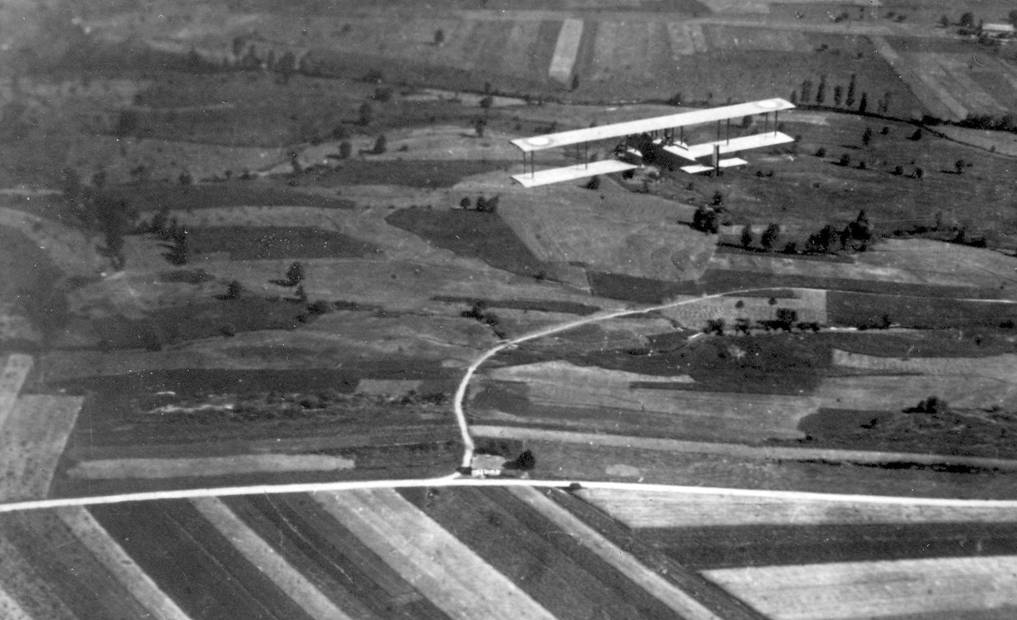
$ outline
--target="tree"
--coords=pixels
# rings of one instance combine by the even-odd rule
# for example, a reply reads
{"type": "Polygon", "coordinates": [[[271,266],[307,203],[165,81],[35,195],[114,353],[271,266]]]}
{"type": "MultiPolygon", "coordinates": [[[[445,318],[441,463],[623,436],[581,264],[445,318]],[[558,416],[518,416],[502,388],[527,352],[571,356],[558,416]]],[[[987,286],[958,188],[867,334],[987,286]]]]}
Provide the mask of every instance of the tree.
{"type": "Polygon", "coordinates": [[[1015,26],[1017,26],[1017,9],[1013,10],[1011,10],[1008,15],[1008,19],[1011,24],[1015,26]]]}
{"type": "Polygon", "coordinates": [[[806,79],[802,81],[801,90],[801,101],[804,103],[808,103],[812,98],[812,83],[810,79],[806,79]]]}
{"type": "Polygon", "coordinates": [[[372,149],[372,154],[382,154],[386,152],[387,148],[387,137],[383,134],[378,136],[372,149]]]}
{"type": "Polygon", "coordinates": [[[923,136],[922,132],[920,128],[917,128],[912,134],[909,138],[910,140],[915,141],[921,140],[923,136]]]}
{"type": "Polygon", "coordinates": [[[920,180],[924,177],[924,170],[920,167],[916,167],[912,174],[913,178],[920,180]]]}
{"type": "Polygon", "coordinates": [[[353,149],[352,144],[348,140],[343,140],[340,144],[339,152],[342,159],[348,159],[352,154],[353,149]]]}
{"type": "Polygon", "coordinates": [[[598,190],[600,186],[600,177],[597,175],[593,175],[590,179],[586,185],[586,189],[594,190],[598,190]]]}
{"type": "Polygon", "coordinates": [[[186,228],[182,226],[174,226],[171,232],[171,244],[168,251],[164,256],[171,264],[179,266],[187,263],[189,256],[188,232],[186,228]]]}
{"type": "Polygon", "coordinates": [[[849,108],[854,106],[856,91],[856,74],[851,74],[848,87],[846,93],[845,104],[849,108]]]}
{"type": "Polygon", "coordinates": [[[780,229],[779,225],[775,223],[771,223],[763,232],[760,241],[762,247],[767,251],[772,251],[776,244],[780,234],[780,229]]]}
{"type": "Polygon", "coordinates": [[[474,120],[474,128],[476,135],[480,138],[484,137],[485,128],[487,123],[486,119],[481,117],[474,120]]]}
{"type": "Polygon", "coordinates": [[[493,97],[490,95],[485,95],[479,102],[480,107],[486,110],[492,107],[493,103],[493,97]]]}
{"type": "Polygon", "coordinates": [[[958,159],[954,164],[955,172],[958,174],[962,174],[966,164],[963,159],[958,159]]]}
{"type": "Polygon", "coordinates": [[[896,165],[893,170],[893,174],[896,176],[902,176],[903,174],[903,167],[900,165],[896,165]]]}
{"type": "Polygon", "coordinates": [[[826,156],[826,149],[823,147],[819,147],[821,148],[818,148],[815,154],[817,158],[818,157],[822,158],[826,156]]]}
{"type": "Polygon", "coordinates": [[[226,292],[222,299],[230,300],[234,300],[240,297],[243,292],[242,284],[237,280],[233,280],[228,283],[226,292]]]}
{"type": "Polygon", "coordinates": [[[305,274],[303,266],[299,261],[292,263],[287,270],[286,275],[286,281],[288,286],[295,286],[300,284],[304,280],[305,274]]]}
{"type": "Polygon", "coordinates": [[[373,121],[374,115],[374,111],[369,102],[363,102],[358,109],[358,124],[362,126],[367,126],[373,121]]]}
{"type": "Polygon", "coordinates": [[[506,463],[502,466],[506,469],[525,471],[529,471],[534,469],[536,464],[536,460],[531,450],[525,450],[515,459],[506,463]]]}
{"type": "Polygon", "coordinates": [[[580,80],[578,75],[574,75],[571,84],[571,90],[574,90],[573,91],[578,89],[580,84],[580,80]]]}
{"type": "Polygon", "coordinates": [[[839,107],[841,104],[843,95],[843,91],[842,86],[838,85],[834,87],[833,95],[834,105],[839,107]]]}
{"type": "Polygon", "coordinates": [[[747,249],[753,244],[754,238],[750,224],[746,224],[742,229],[740,240],[742,247],[747,249]]]}
{"type": "Polygon", "coordinates": [[[439,46],[443,45],[445,38],[445,34],[443,30],[439,28],[439,29],[435,30],[433,37],[433,41],[434,45],[439,46]]]}
{"type": "Polygon", "coordinates": [[[970,28],[974,26],[974,16],[972,12],[966,12],[961,15],[959,22],[959,25],[964,28],[970,28]]]}
{"type": "Polygon", "coordinates": [[[469,197],[463,197],[460,202],[460,207],[464,209],[469,209],[471,206],[471,201],[469,197]]]}
{"type": "Polygon", "coordinates": [[[940,27],[944,28],[948,27],[950,23],[948,18],[945,14],[940,17],[939,22],[940,27]]]}
{"type": "Polygon", "coordinates": [[[863,145],[868,146],[870,143],[873,136],[872,130],[867,126],[862,135],[862,141],[863,145]]]}
{"type": "Polygon", "coordinates": [[[711,201],[711,205],[715,206],[719,206],[723,204],[723,194],[719,191],[715,191],[712,197],[711,201]]]}
{"type": "Polygon", "coordinates": [[[842,154],[839,160],[839,164],[846,167],[850,165],[850,155],[846,153],[842,154]]]}
{"type": "Polygon", "coordinates": [[[866,113],[867,109],[867,93],[863,92],[859,103],[858,110],[862,114],[866,113]]]}
{"type": "Polygon", "coordinates": [[[821,105],[825,102],[826,80],[826,76],[822,74],[819,84],[817,88],[816,97],[816,104],[821,105]]]}

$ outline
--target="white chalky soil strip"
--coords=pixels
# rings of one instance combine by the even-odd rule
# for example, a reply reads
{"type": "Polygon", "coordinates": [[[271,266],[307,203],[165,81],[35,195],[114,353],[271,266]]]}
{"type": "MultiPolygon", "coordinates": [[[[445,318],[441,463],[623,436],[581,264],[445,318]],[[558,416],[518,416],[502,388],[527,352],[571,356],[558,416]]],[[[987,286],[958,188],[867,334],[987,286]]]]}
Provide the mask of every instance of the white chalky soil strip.
{"type": "Polygon", "coordinates": [[[1012,613],[997,617],[1013,617],[1017,612],[1017,556],[883,561],[741,568],[704,571],[704,575],[767,616],[776,619],[839,619],[928,614],[946,618],[961,612],[1012,609],[1012,613]]]}
{"type": "Polygon", "coordinates": [[[13,354],[8,357],[0,378],[0,427],[1,429],[13,410],[19,392],[33,365],[33,358],[27,355],[13,354]]]}
{"type": "Polygon", "coordinates": [[[717,526],[762,525],[801,525],[894,523],[907,524],[964,522],[969,523],[1017,523],[1017,512],[1009,505],[980,505],[976,502],[954,505],[893,502],[831,501],[819,495],[741,495],[703,492],[694,497],[648,490],[644,491],[584,488],[576,492],[581,497],[631,528],[662,528],[699,526],[706,523],[717,526]]]}
{"type": "Polygon", "coordinates": [[[553,619],[552,615],[509,579],[488,564],[468,547],[395,491],[387,489],[378,489],[338,493],[319,493],[314,497],[324,508],[380,557],[404,579],[413,585],[439,608],[451,617],[465,620],[503,618],[507,620],[529,618],[553,619]]]}
{"type": "Polygon", "coordinates": [[[579,49],[583,28],[583,20],[577,19],[565,19],[562,24],[549,68],[549,76],[553,79],[565,83],[569,82],[579,49]]]}
{"type": "Polygon", "coordinates": [[[42,498],[47,496],[57,466],[84,400],[80,397],[41,395],[22,395],[15,403],[11,413],[0,427],[0,498],[8,499],[27,498],[42,498]]]}
{"type": "Polygon", "coordinates": [[[635,557],[621,549],[552,500],[546,497],[542,491],[528,487],[512,487],[510,492],[575,538],[599,557],[622,573],[630,577],[652,595],[664,603],[683,618],[695,620],[702,619],[714,619],[718,617],[696,600],[640,562],[635,557]]]}
{"type": "Polygon", "coordinates": [[[263,539],[218,498],[202,498],[192,500],[193,505],[217,530],[227,538],[240,553],[278,586],[288,596],[312,617],[321,620],[342,620],[350,617],[340,609],[312,583],[263,539]]]}
{"type": "Polygon", "coordinates": [[[74,535],[119,582],[152,614],[152,618],[163,620],[189,620],[189,616],[180,609],[176,604],[122,548],[87,510],[81,507],[56,509],[58,516],[74,535]]]}

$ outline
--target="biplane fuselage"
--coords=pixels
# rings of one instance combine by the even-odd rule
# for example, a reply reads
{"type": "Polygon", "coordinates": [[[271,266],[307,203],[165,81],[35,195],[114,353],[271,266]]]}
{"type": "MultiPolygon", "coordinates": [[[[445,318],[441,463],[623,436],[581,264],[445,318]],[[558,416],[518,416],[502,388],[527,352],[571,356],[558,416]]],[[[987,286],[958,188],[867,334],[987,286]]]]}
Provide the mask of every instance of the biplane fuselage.
{"type": "Polygon", "coordinates": [[[514,179],[526,188],[635,169],[643,165],[650,150],[656,160],[662,157],[675,158],[686,165],[677,165],[681,170],[693,174],[747,164],[743,158],[723,156],[748,150],[792,142],[793,138],[777,130],[779,111],[795,108],[793,104],[783,99],[775,98],[644,119],[510,140],[523,153],[523,174],[512,175],[514,179]],[[535,170],[535,152],[572,145],[582,146],[587,154],[579,164],[542,170],[535,170]],[[764,130],[759,133],[731,138],[730,119],[764,115],[764,130]],[[619,138],[623,140],[613,158],[589,161],[588,147],[590,143],[619,138]],[[716,123],[716,140],[691,145],[685,142],[685,127],[716,123]],[[773,117],[771,130],[770,113],[773,117]]]}

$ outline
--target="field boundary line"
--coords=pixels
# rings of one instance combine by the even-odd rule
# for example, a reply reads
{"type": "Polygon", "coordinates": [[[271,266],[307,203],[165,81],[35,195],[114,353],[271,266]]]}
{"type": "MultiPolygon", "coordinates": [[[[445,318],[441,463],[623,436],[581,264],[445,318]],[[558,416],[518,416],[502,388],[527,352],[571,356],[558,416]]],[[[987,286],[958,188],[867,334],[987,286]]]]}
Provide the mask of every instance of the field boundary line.
{"type": "Polygon", "coordinates": [[[811,500],[835,503],[856,503],[973,508],[1008,508],[1017,511],[1017,499],[973,499],[825,493],[817,492],[678,485],[573,479],[547,480],[516,478],[476,478],[452,476],[436,478],[296,483],[167,490],[91,496],[84,496],[21,501],[0,504],[0,514],[24,511],[83,506],[107,505],[132,502],[261,495],[331,492],[372,489],[476,487],[526,487],[564,489],[593,489],[631,491],[647,491],[694,496],[701,495],[758,498],[781,500],[811,500]]]}

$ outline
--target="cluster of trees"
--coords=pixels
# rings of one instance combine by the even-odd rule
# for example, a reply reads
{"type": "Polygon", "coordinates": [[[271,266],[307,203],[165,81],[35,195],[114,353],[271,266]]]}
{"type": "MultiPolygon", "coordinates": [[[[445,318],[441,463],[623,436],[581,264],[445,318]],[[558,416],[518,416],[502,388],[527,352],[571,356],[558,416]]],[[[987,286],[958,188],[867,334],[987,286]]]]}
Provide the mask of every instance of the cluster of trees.
{"type": "MultiPolygon", "coordinates": [[[[862,92],[858,96],[854,72],[852,73],[846,87],[839,84],[834,85],[832,91],[827,83],[827,76],[822,74],[818,85],[814,83],[812,79],[806,78],[801,81],[801,86],[791,91],[791,104],[811,105],[857,110],[861,115],[869,111],[869,92],[862,92]]],[[[878,114],[885,114],[890,105],[890,92],[886,92],[879,102],[876,110],[878,114]]]]}
{"type": "Polygon", "coordinates": [[[978,129],[1004,131],[1017,133],[1017,118],[1011,113],[1007,113],[1002,115],[996,116],[985,114],[968,115],[965,119],[961,120],[957,124],[964,127],[969,127],[978,129]]]}
{"type": "MultiPolygon", "coordinates": [[[[780,229],[779,225],[775,223],[770,223],[760,236],[760,244],[763,249],[767,251],[774,250],[780,235],[780,229]]],[[[746,224],[742,229],[740,237],[740,243],[743,248],[750,249],[755,241],[755,237],[750,224],[746,224]]]]}
{"type": "Polygon", "coordinates": [[[170,217],[169,208],[164,206],[157,213],[153,215],[151,221],[138,227],[140,232],[151,234],[156,236],[163,241],[162,246],[167,250],[163,255],[170,264],[179,265],[187,264],[189,257],[189,232],[185,225],[180,224],[175,217],[170,217]]]}
{"type": "Polygon", "coordinates": [[[696,230],[710,234],[718,234],[720,225],[724,224],[728,224],[727,210],[723,205],[723,195],[718,191],[713,194],[710,206],[702,205],[698,206],[693,215],[692,228],[696,230]]]}
{"type": "Polygon", "coordinates": [[[138,215],[136,210],[124,199],[112,196],[105,192],[106,174],[101,170],[93,174],[91,186],[83,184],[79,175],[74,169],[65,168],[63,172],[62,193],[71,213],[85,229],[101,232],[104,242],[97,250],[110,259],[112,267],[116,270],[122,270],[127,262],[123,252],[125,238],[135,227],[134,223],[138,215]]]}
{"type": "MultiPolygon", "coordinates": [[[[776,308],[775,319],[758,321],[754,324],[749,318],[736,318],[734,324],[729,326],[723,318],[713,319],[708,320],[702,332],[722,336],[730,330],[737,334],[749,335],[753,329],[759,329],[767,331],[783,331],[790,332],[796,329],[803,332],[818,332],[822,326],[817,322],[798,321],[797,311],[790,308],[776,308]]],[[[777,301],[770,299],[774,304],[777,301]]]]}
{"type": "Polygon", "coordinates": [[[476,202],[471,202],[470,197],[464,197],[460,202],[460,206],[465,210],[473,210],[484,213],[496,213],[500,198],[500,194],[490,198],[486,198],[482,195],[477,197],[476,202]]]}
{"type": "Polygon", "coordinates": [[[904,409],[904,413],[945,413],[949,411],[949,406],[947,401],[943,400],[938,397],[933,395],[921,400],[916,406],[904,409]]]}
{"type": "Polygon", "coordinates": [[[487,308],[487,304],[484,300],[479,300],[474,302],[470,309],[462,312],[461,316],[465,318],[471,318],[476,320],[491,327],[497,337],[503,339],[507,337],[507,333],[499,326],[499,319],[496,314],[487,308]]]}
{"type": "MultiPolygon", "coordinates": [[[[808,237],[802,249],[798,247],[797,241],[791,240],[783,248],[783,253],[790,254],[808,253],[813,254],[823,254],[838,251],[865,251],[873,237],[873,229],[863,209],[856,219],[838,231],[834,226],[829,224],[808,237]]],[[[762,249],[768,252],[776,251],[781,233],[780,225],[771,222],[760,236],[759,242],[762,249]]],[[[755,236],[750,225],[746,224],[742,229],[739,242],[743,248],[750,249],[755,241],[755,236]]]]}

